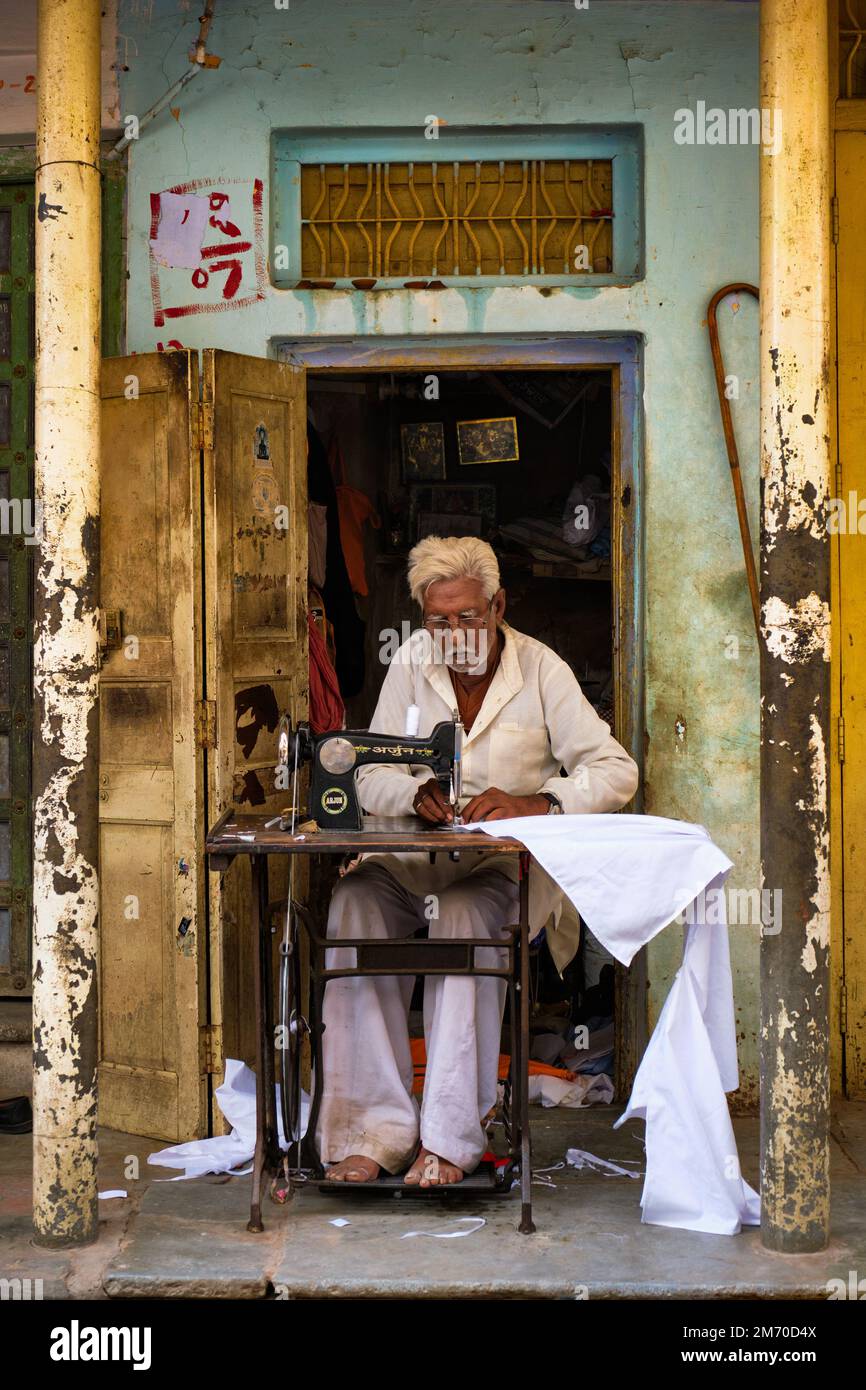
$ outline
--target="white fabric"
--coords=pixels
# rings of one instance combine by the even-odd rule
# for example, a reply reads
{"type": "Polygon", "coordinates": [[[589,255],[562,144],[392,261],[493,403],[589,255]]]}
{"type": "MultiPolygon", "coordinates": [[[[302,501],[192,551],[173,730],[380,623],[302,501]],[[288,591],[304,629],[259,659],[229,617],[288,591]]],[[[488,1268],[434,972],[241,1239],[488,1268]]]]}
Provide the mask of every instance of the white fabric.
{"type": "MultiPolygon", "coordinates": [[[[209,1174],[233,1171],[237,1176],[252,1170],[248,1167],[240,1168],[254,1158],[256,1137],[256,1078],[254,1072],[243,1063],[235,1059],[226,1059],[225,1079],[214,1094],[222,1114],[232,1126],[230,1134],[192,1141],[168,1147],[148,1156],[148,1164],[184,1169],[183,1178],[187,1179],[209,1174]]],[[[306,1130],[310,1099],[303,1092],[301,1118],[302,1133],[306,1130]]],[[[279,1087],[277,1087],[278,1138],[281,1149],[286,1148],[280,1113],[279,1087]]]]}
{"type": "Polygon", "coordinates": [[[588,1151],[570,1147],[566,1152],[566,1160],[567,1164],[579,1170],[586,1169],[600,1173],[606,1176],[623,1177],[636,1180],[641,1176],[641,1172],[633,1172],[612,1161],[599,1158],[588,1151]]]}
{"type": "MultiPolygon", "coordinates": [[[[408,1014],[415,976],[343,977],[329,981],[324,994],[323,1068],[325,1083],[316,1135],[323,1163],[333,1163],[355,1153],[368,1156],[392,1174],[404,1170],[414,1158],[419,1138],[426,1149],[470,1172],[474,1169],[488,1146],[482,1120],[496,1102],[501,1025],[506,992],[505,982],[494,977],[427,976],[424,987],[424,1023],[427,1057],[422,1106],[412,1094],[413,1070],[408,1031],[408,1014]]],[[[328,938],[352,937],[381,938],[409,936],[428,921],[429,901],[399,884],[382,865],[366,863],[339,881],[331,898],[328,923],[328,938]]],[[[464,936],[497,939],[516,916],[517,884],[483,867],[438,894],[438,912],[429,917],[429,937],[446,939],[464,936]]],[[[355,948],[336,947],[325,952],[327,968],[354,968],[355,948]]],[[[477,966],[500,966],[506,957],[502,949],[475,948],[477,966]]]]}
{"type": "Polygon", "coordinates": [[[597,1075],[579,1075],[572,1081],[559,1077],[543,1074],[530,1074],[528,1093],[530,1102],[539,1102],[546,1108],[558,1106],[569,1108],[586,1108],[594,1104],[610,1104],[615,1096],[611,1078],[605,1072],[597,1075]]]}
{"type": "Polygon", "coordinates": [[[701,890],[722,888],[732,864],[701,826],[657,817],[626,815],[587,815],[579,817],[522,817],[475,825],[493,837],[510,835],[521,841],[563,890],[597,939],[624,965],[671,921],[694,903],[687,915],[683,960],[639,1068],[627,1108],[615,1128],[633,1116],[646,1119],[646,1179],[641,1200],[643,1222],[723,1234],[736,1234],[743,1224],[760,1223],[759,1195],[740,1177],[738,1157],[725,1094],[739,1085],[727,925],[700,921],[700,906],[708,897],[716,912],[725,895],[701,890]]]}
{"type": "MultiPolygon", "coordinates": [[[[501,659],[464,744],[462,808],[474,796],[493,786],[516,796],[552,791],[569,814],[617,811],[634,795],[639,779],[638,767],[585,697],[570,667],[549,647],[503,623],[504,644],[501,659]]],[[[371,731],[402,736],[409,707],[417,705],[422,735],[457,714],[457,702],[447,667],[436,656],[436,647],[422,630],[408,637],[389,664],[370,726],[371,731]]],[[[457,864],[441,853],[432,866],[426,853],[363,856],[384,864],[411,893],[436,893],[473,870],[482,861],[514,880],[518,870],[513,856],[493,856],[464,851],[457,864]]],[[[404,816],[413,814],[412,802],[420,784],[430,779],[430,768],[375,764],[359,768],[356,783],[361,805],[374,816],[404,816]]],[[[529,912],[531,934],[536,934],[554,912],[559,937],[552,948],[561,970],[577,949],[576,922],[556,883],[539,871],[531,876],[529,912]]]]}
{"type": "Polygon", "coordinates": [[[404,1234],[399,1238],[403,1239],[424,1236],[443,1239],[452,1239],[469,1235],[482,1228],[487,1223],[484,1217],[464,1217],[455,1219],[454,1224],[461,1228],[453,1231],[427,1231],[413,1230],[404,1234]]]}

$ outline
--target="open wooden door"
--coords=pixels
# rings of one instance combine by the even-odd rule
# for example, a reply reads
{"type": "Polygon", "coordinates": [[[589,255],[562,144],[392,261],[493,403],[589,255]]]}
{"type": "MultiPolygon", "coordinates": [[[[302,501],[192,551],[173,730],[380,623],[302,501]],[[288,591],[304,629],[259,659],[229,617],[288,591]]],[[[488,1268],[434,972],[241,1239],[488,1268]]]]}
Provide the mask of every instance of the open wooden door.
{"type": "Polygon", "coordinates": [[[100,1022],[99,1121],[112,1128],[178,1142],[207,1132],[207,1082],[200,1055],[200,1026],[205,1022],[205,871],[199,854],[204,832],[203,757],[197,742],[196,711],[201,689],[201,558],[197,356],[179,352],[105,360],[103,367],[101,566],[102,667],[100,677],[100,1022]]]}
{"type": "MultiPolygon", "coordinates": [[[[295,720],[306,717],[308,696],[306,414],[304,368],[214,350],[203,355],[205,615],[206,643],[205,688],[211,729],[206,752],[208,820],[212,825],[228,806],[254,811],[277,810],[289,803],[286,791],[274,792],[278,717],[288,709],[295,720]]],[[[222,877],[210,876],[211,1009],[214,1068],[221,1075],[225,1056],[254,1061],[253,950],[250,927],[250,873],[243,856],[222,877]]],[[[271,898],[286,893],[285,860],[271,863],[271,898]]]]}
{"type": "MultiPolygon", "coordinates": [[[[100,692],[100,1123],[113,1128],[179,1142],[221,1125],[209,1092],[222,1079],[226,1056],[254,1060],[248,866],[243,862],[211,882],[202,854],[206,831],[230,804],[255,809],[285,805],[286,793],[273,794],[277,720],[286,708],[300,719],[307,710],[306,556],[306,401],[302,368],[215,351],[205,351],[200,383],[197,356],[184,351],[105,360],[103,367],[101,610],[104,632],[100,692]]],[[[273,872],[274,897],[285,891],[285,863],[273,872]]]]}

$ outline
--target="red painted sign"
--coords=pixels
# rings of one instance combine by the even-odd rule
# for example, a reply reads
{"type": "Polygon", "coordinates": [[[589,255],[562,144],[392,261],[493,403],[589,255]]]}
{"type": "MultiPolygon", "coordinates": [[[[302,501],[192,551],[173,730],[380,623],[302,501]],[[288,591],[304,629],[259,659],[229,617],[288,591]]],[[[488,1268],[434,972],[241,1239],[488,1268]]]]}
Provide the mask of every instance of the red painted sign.
{"type": "Polygon", "coordinates": [[[170,319],[247,307],[265,298],[266,276],[262,206],[263,186],[261,179],[211,181],[200,178],[151,195],[150,262],[154,323],[158,328],[170,319]],[[196,291],[198,296],[190,299],[190,290],[196,291]]]}

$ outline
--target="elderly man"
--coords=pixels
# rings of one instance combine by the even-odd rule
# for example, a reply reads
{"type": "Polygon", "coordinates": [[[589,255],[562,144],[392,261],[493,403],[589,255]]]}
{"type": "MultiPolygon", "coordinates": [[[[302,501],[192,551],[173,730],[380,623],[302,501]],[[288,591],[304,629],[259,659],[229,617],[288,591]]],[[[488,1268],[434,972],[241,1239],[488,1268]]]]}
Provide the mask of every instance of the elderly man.
{"type": "MultiPolygon", "coordinates": [[[[616,811],[630,800],[638,784],[638,768],[586,700],[570,667],[549,647],[504,623],[506,598],[493,548],[477,538],[431,537],[420,542],[409,555],[408,580],[428,637],[421,660],[411,637],[389,665],[370,727],[377,732],[403,734],[408,707],[419,706],[421,733],[459,713],[465,728],[462,817],[467,822],[519,816],[616,811]]],[[[317,1138],[331,1180],[364,1181],[408,1168],[404,1182],[424,1186],[458,1181],[477,1166],[487,1146],[482,1122],[495,1102],[505,983],[494,977],[434,976],[425,980],[424,1013],[427,1065],[421,1108],[412,1094],[413,1071],[407,1023],[414,979],[394,977],[339,978],[326,985],[323,1014],[324,1084],[317,1138]]],[[[328,937],[405,936],[428,923],[431,936],[500,939],[517,914],[517,868],[511,857],[463,851],[456,862],[441,854],[432,866],[427,854],[368,854],[335,887],[329,914],[328,937]]],[[[365,811],[376,816],[416,815],[431,824],[452,821],[451,808],[428,769],[370,764],[358,771],[358,792],[365,811]]],[[[535,865],[530,876],[530,932],[535,933],[562,904],[555,883],[535,865]]]]}

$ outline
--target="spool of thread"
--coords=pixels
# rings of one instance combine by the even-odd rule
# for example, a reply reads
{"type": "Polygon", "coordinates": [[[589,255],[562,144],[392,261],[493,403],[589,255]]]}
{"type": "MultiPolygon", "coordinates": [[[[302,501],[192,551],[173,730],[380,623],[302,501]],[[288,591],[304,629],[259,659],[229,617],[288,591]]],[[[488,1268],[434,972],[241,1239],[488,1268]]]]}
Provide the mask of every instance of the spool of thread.
{"type": "Polygon", "coordinates": [[[420,723],[420,707],[412,703],[407,709],[404,733],[405,737],[413,737],[418,734],[420,723]]]}

